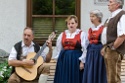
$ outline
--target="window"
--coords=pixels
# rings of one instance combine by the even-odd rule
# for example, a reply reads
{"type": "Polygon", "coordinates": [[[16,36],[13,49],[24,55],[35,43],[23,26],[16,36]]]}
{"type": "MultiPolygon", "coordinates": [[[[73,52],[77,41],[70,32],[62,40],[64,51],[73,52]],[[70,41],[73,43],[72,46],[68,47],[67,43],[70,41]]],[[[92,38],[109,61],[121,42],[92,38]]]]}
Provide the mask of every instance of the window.
{"type": "MultiPolygon", "coordinates": [[[[67,29],[65,22],[65,20],[69,15],[73,15],[73,14],[77,16],[79,20],[79,26],[80,24],[80,0],[27,0],[27,26],[29,26],[33,28],[35,35],[35,39],[33,40],[41,45],[43,45],[43,44],[47,39],[49,35],[52,31],[56,30],[58,31],[57,36],[63,31],[66,29],[67,29]]],[[[56,38],[55,40],[54,38],[54,42],[53,44],[55,45],[56,38]]]]}

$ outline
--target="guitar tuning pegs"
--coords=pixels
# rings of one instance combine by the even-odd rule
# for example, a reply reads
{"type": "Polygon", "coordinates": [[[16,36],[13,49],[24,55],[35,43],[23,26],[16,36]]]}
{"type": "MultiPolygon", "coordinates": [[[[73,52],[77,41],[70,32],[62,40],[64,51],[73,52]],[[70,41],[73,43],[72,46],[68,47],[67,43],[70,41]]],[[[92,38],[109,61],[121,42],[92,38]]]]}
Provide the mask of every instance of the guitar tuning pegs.
{"type": "Polygon", "coordinates": [[[57,30],[56,30],[52,32],[56,33],[55,34],[59,31],[57,30]]]}

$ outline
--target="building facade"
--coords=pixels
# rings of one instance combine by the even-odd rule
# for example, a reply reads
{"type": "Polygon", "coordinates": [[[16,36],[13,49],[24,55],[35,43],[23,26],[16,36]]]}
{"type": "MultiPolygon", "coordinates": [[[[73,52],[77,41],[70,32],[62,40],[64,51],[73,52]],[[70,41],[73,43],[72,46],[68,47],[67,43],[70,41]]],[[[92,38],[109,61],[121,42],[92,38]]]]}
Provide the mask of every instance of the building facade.
{"type": "MultiPolygon", "coordinates": [[[[0,0],[0,11],[1,9],[0,14],[0,49],[2,49],[8,52],[10,52],[11,49],[14,44],[22,39],[22,34],[23,30],[27,25],[27,0],[0,0]]],[[[110,12],[108,11],[107,2],[109,0],[89,0],[83,1],[85,0],[80,0],[80,26],[83,31],[87,32],[88,28],[92,25],[91,24],[89,16],[89,13],[91,10],[98,9],[103,12],[103,21],[104,23],[106,19],[110,16],[110,12]]],[[[123,9],[125,8],[124,6],[123,9]]]]}

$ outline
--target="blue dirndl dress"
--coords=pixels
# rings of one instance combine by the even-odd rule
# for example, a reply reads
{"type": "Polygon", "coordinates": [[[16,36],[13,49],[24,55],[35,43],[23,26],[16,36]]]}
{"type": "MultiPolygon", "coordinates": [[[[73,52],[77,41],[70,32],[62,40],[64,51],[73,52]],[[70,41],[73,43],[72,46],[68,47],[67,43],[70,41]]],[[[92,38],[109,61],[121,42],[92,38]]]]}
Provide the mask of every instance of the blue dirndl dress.
{"type": "MultiPolygon", "coordinates": [[[[59,55],[56,67],[55,77],[54,79],[54,83],[82,83],[82,80],[83,70],[80,71],[79,66],[80,62],[79,58],[82,54],[81,47],[80,43],[77,42],[77,45],[76,43],[74,49],[70,49],[71,48],[69,47],[69,49],[64,46],[66,45],[66,47],[67,47],[67,44],[66,44],[63,45],[64,47],[64,49],[62,50],[61,51],[59,55]]],[[[70,42],[78,39],[78,37],[76,37],[72,40],[67,40],[70,42]]],[[[63,43],[67,43],[66,40],[65,38],[61,39],[65,41],[63,43]]],[[[68,46],[71,46],[72,45],[68,45],[68,46]]]]}
{"type": "Polygon", "coordinates": [[[90,43],[87,48],[87,52],[85,66],[83,75],[83,79],[82,83],[107,83],[106,70],[103,56],[101,54],[102,45],[100,41],[100,37],[102,36],[100,36],[103,29],[103,26],[99,27],[99,29],[95,31],[92,31],[91,27],[89,30],[89,34],[88,38],[90,43]]]}
{"type": "Polygon", "coordinates": [[[83,75],[83,82],[81,83],[107,83],[106,72],[106,70],[104,62],[104,58],[101,56],[100,51],[102,47],[102,44],[95,44],[97,45],[93,44],[89,44],[88,48],[87,49],[87,53],[85,67],[83,75]]]}

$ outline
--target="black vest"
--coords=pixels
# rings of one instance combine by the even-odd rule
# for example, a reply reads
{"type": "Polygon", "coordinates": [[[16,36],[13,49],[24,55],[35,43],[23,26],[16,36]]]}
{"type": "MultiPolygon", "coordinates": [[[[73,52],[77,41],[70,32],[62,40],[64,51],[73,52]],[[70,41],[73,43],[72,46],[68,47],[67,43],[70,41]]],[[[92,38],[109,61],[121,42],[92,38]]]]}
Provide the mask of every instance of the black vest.
{"type": "MultiPolygon", "coordinates": [[[[22,53],[22,46],[21,48],[22,41],[19,42],[14,45],[14,47],[17,52],[17,60],[20,60],[20,56],[22,53]]],[[[34,50],[36,53],[40,50],[40,46],[38,44],[34,43],[34,50]]]]}
{"type": "MultiPolygon", "coordinates": [[[[20,59],[22,53],[22,49],[21,44],[22,46],[22,41],[19,42],[14,45],[14,47],[17,53],[17,60],[21,60],[20,59]]],[[[36,43],[34,41],[34,50],[36,53],[40,50],[40,46],[36,43]]],[[[15,67],[12,68],[12,73],[15,72],[15,67]]]]}

